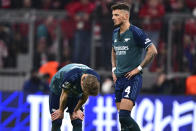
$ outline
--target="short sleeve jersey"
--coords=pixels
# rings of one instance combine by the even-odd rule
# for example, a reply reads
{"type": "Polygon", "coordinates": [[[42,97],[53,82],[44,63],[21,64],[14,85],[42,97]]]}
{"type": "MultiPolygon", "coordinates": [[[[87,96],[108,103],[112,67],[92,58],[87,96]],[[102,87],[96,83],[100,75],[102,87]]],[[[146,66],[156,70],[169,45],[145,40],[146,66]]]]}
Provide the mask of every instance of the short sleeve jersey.
{"type": "Polygon", "coordinates": [[[115,73],[117,77],[123,76],[126,73],[132,70],[138,66],[141,62],[143,49],[147,49],[149,45],[153,44],[152,43],[151,41],[143,31],[139,28],[133,25],[131,25],[128,30],[127,30],[123,33],[120,34],[120,28],[115,29],[113,33],[113,40],[112,45],[114,49],[116,56],[116,69],[114,73],[115,73]]]}
{"type": "Polygon", "coordinates": [[[91,74],[97,77],[98,80],[100,80],[100,77],[94,70],[87,66],[82,64],[71,64],[67,65],[62,68],[56,73],[52,79],[50,86],[50,90],[57,95],[60,95],[61,93],[61,89],[64,88],[64,89],[69,91],[69,96],[81,96],[83,92],[81,86],[81,78],[83,74],[91,74]]]}

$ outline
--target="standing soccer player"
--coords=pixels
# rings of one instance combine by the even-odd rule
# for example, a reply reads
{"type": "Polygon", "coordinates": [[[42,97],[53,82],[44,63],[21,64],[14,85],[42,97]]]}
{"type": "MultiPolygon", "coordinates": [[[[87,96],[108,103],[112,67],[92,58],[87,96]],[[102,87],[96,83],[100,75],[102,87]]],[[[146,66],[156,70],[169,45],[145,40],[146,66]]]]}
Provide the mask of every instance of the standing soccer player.
{"type": "Polygon", "coordinates": [[[112,19],[114,23],[114,26],[118,26],[113,33],[113,39],[111,56],[112,62],[112,74],[115,85],[115,100],[117,108],[119,112],[119,119],[121,126],[121,131],[140,131],[138,124],[136,123],[130,115],[130,113],[134,105],[139,92],[142,87],[142,74],[141,72],[144,67],[149,64],[157,53],[156,47],[154,45],[151,41],[142,30],[137,27],[133,25],[129,22],[130,12],[130,7],[125,3],[116,3],[111,7],[112,11],[112,19]],[[142,54],[144,48],[146,50],[146,54],[142,62],[142,54]]]}
{"type": "Polygon", "coordinates": [[[90,96],[95,96],[98,94],[100,86],[100,77],[94,70],[87,66],[82,64],[69,64],[60,69],[53,77],[50,85],[50,89],[49,104],[52,121],[52,131],[60,131],[60,128],[62,124],[62,120],[64,116],[64,112],[65,108],[68,108],[67,112],[69,112],[72,125],[73,125],[73,131],[82,131],[82,121],[84,118],[83,107],[82,109],[83,104],[87,101],[89,95],[90,96]]]}

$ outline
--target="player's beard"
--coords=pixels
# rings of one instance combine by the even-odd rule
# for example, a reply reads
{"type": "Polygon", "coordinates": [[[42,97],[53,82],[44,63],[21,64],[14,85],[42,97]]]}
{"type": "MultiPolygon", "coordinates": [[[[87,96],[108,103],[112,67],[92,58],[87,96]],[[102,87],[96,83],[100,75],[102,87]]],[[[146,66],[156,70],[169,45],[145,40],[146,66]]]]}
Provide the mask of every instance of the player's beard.
{"type": "Polygon", "coordinates": [[[124,24],[122,23],[124,22],[119,22],[121,23],[114,25],[115,28],[119,27],[124,24]]]}

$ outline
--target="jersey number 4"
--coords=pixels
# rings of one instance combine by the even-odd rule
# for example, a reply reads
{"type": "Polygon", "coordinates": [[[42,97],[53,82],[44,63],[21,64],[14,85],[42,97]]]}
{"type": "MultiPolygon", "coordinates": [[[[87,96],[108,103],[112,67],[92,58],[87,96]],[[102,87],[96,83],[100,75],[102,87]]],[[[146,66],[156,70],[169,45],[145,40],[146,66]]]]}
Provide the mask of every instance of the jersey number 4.
{"type": "Polygon", "coordinates": [[[126,94],[127,93],[124,97],[127,97],[128,98],[131,91],[131,86],[128,86],[125,90],[126,94]]]}

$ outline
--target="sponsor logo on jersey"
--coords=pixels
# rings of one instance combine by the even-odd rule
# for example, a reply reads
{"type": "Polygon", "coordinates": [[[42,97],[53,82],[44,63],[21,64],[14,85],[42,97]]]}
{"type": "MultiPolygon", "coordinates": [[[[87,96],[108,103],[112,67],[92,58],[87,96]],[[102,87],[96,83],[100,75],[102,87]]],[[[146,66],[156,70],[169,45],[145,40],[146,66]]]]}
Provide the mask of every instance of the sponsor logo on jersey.
{"type": "Polygon", "coordinates": [[[129,48],[128,46],[115,46],[114,48],[116,52],[116,55],[126,55],[126,51],[130,49],[129,48]]]}
{"type": "Polygon", "coordinates": [[[123,50],[127,51],[125,50],[129,50],[129,47],[127,46],[116,46],[114,47],[115,51],[123,50]]]}

